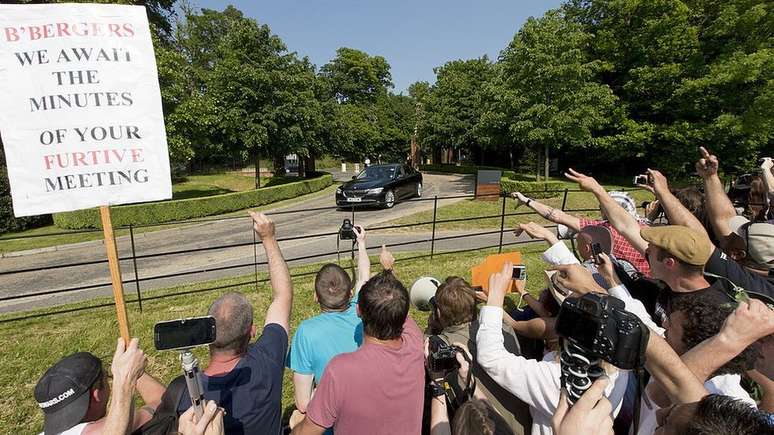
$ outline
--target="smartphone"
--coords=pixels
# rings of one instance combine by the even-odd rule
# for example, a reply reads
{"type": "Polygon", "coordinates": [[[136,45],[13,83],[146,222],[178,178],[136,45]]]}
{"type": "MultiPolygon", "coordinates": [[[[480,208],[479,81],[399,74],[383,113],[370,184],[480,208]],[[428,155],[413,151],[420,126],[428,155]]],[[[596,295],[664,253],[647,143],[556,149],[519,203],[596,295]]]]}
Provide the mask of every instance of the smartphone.
{"type": "Polygon", "coordinates": [[[154,325],[154,343],[157,350],[186,349],[208,344],[214,342],[216,338],[216,325],[215,318],[211,316],[198,317],[159,322],[154,325]]]}
{"type": "Polygon", "coordinates": [[[633,183],[635,186],[638,185],[647,185],[649,180],[648,179],[648,175],[638,175],[634,177],[633,183]]]}
{"type": "Polygon", "coordinates": [[[525,280],[526,278],[526,266],[524,265],[515,265],[513,266],[512,275],[512,279],[515,280],[525,280]]]}
{"type": "Polygon", "coordinates": [[[602,254],[602,249],[600,244],[598,243],[592,243],[591,247],[592,251],[592,255],[593,261],[596,264],[601,264],[602,262],[600,256],[601,252],[602,254]]]}

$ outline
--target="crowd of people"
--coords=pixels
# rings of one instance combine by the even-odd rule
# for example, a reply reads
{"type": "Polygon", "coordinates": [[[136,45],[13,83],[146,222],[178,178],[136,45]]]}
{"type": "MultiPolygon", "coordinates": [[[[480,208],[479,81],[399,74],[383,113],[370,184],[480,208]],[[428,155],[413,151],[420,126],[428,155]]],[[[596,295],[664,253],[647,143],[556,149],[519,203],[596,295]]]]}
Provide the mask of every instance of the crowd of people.
{"type": "Polygon", "coordinates": [[[659,170],[648,170],[642,187],[655,194],[642,217],[628,193],[607,191],[593,178],[569,169],[567,177],[598,200],[602,217],[596,220],[573,216],[515,191],[512,195],[517,207],[527,207],[563,228],[558,233],[532,222],[520,225],[514,232],[547,242],[542,270],[529,270],[529,279],[545,279],[545,288],[538,296],[526,292],[526,279],[514,279],[513,264],[506,261],[483,288],[474,287],[458,275],[442,279],[429,303],[432,310],[424,333],[409,314],[411,298],[389,251],[382,247],[379,272],[372,275],[364,228],[355,228],[358,250],[357,277],[333,263],[321,267],[314,280],[314,299],[321,313],[300,323],[290,338],[293,291],[290,275],[277,242],[273,222],[261,213],[250,213],[268,259],[272,298],[259,333],[248,298],[238,293],[225,293],[212,303],[208,314],[216,318],[216,340],[209,345],[210,358],[200,377],[206,401],[198,417],[179,377],[167,387],[145,373],[146,357],[134,338],[128,344],[119,338],[111,367],[112,385],[100,360],[86,351],[67,356],[45,371],[33,393],[45,417],[45,435],[179,433],[184,435],[247,434],[533,434],[582,435],[607,434],[774,434],[774,207],[774,177],[772,160],[766,157],[746,202],[730,197],[718,175],[719,160],[703,148],[695,166],[703,185],[673,190],[659,170]],[[560,334],[556,322],[567,303],[591,295],[615,299],[645,330],[641,351],[644,370],[618,367],[603,359],[585,385],[567,385],[568,357],[585,358],[571,352],[567,332],[560,334]],[[287,426],[282,425],[282,383],[285,367],[292,372],[295,406],[287,426]],[[527,305],[510,310],[505,298],[513,290],[527,305]],[[440,349],[451,350],[451,364],[438,364],[440,349]],[[134,392],[139,393],[145,406],[134,410],[134,392]]]}

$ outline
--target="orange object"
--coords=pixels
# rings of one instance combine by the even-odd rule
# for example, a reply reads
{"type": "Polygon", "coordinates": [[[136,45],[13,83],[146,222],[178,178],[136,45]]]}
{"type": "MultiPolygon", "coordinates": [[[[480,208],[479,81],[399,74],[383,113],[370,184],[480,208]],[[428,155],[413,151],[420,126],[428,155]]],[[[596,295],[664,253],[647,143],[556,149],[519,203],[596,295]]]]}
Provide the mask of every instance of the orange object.
{"type": "MultiPolygon", "coordinates": [[[[488,293],[489,278],[493,273],[500,272],[505,262],[509,261],[515,265],[523,265],[521,253],[517,251],[487,256],[484,262],[475,266],[471,269],[472,283],[472,287],[480,286],[484,292],[488,293]]],[[[512,282],[509,292],[514,292],[514,286],[512,282]]]]}

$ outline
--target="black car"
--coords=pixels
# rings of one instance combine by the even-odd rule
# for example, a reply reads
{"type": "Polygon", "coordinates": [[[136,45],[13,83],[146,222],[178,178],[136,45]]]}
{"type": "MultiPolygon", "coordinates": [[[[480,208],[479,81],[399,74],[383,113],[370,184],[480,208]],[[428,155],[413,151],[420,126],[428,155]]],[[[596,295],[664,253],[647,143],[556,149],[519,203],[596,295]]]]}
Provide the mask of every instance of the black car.
{"type": "Polygon", "coordinates": [[[369,166],[349,181],[336,190],[336,205],[342,207],[348,207],[358,205],[376,205],[391,208],[399,200],[416,196],[421,198],[422,192],[422,174],[409,166],[398,164],[383,164],[369,166]]]}

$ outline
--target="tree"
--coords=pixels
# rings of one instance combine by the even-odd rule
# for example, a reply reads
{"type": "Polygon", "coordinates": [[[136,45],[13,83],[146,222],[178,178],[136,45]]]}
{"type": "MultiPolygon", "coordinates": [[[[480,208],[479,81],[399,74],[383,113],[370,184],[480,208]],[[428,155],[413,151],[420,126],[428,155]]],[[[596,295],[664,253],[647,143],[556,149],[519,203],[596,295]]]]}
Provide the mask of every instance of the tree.
{"type": "Polygon", "coordinates": [[[341,103],[348,103],[359,104],[376,102],[377,98],[385,94],[392,85],[390,71],[390,66],[382,56],[371,56],[362,51],[350,48],[342,47],[337,50],[335,58],[320,68],[320,76],[330,81],[333,96],[341,103]]]}
{"type": "Polygon", "coordinates": [[[512,138],[534,148],[538,154],[544,150],[544,175],[548,177],[550,149],[558,149],[569,146],[588,147],[595,143],[595,134],[607,126],[614,113],[616,98],[609,87],[596,81],[598,74],[608,66],[604,63],[590,58],[587,51],[592,38],[578,24],[565,19],[560,11],[549,11],[540,19],[530,18],[501,54],[500,59],[504,93],[500,105],[507,114],[508,130],[512,138]]]}
{"type": "Polygon", "coordinates": [[[435,69],[437,79],[430,92],[424,99],[424,115],[420,120],[420,135],[425,143],[434,144],[436,160],[439,156],[440,147],[447,147],[459,151],[464,151],[472,156],[474,161],[480,165],[482,156],[480,151],[482,140],[477,134],[475,127],[479,122],[482,115],[481,89],[493,73],[493,65],[486,56],[476,59],[451,61],[435,69]]]}

